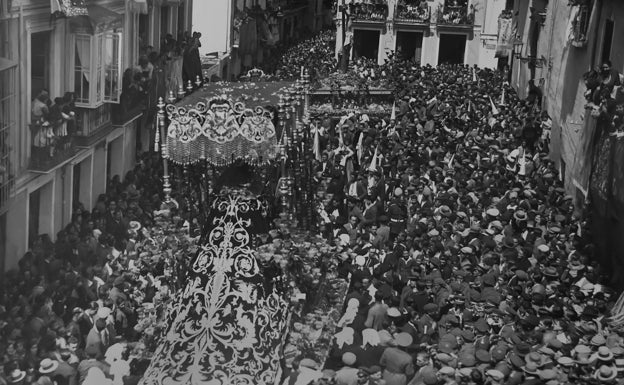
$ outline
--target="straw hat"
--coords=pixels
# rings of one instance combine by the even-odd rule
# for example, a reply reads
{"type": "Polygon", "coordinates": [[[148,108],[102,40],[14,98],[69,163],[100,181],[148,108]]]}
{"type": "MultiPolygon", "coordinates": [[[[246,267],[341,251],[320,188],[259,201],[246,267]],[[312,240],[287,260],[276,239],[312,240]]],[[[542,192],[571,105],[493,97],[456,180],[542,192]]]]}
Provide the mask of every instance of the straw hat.
{"type": "Polygon", "coordinates": [[[592,360],[596,359],[600,361],[607,362],[613,360],[614,356],[614,355],[608,347],[604,346],[600,346],[597,352],[593,355],[592,360]]]}
{"type": "Polygon", "coordinates": [[[537,375],[539,374],[538,369],[538,367],[533,361],[529,362],[522,368],[524,372],[528,374],[537,375]]]}
{"type": "Polygon", "coordinates": [[[44,374],[48,374],[52,373],[57,369],[59,364],[58,361],[47,358],[41,361],[39,368],[39,373],[44,374]]]}
{"type": "Polygon", "coordinates": [[[21,382],[25,377],[26,376],[26,372],[18,369],[14,369],[10,374],[8,378],[7,378],[10,384],[13,384],[21,382]]]}
{"type": "Polygon", "coordinates": [[[610,381],[616,378],[618,371],[612,367],[604,365],[603,365],[595,372],[594,377],[597,379],[601,381],[610,381]]]}

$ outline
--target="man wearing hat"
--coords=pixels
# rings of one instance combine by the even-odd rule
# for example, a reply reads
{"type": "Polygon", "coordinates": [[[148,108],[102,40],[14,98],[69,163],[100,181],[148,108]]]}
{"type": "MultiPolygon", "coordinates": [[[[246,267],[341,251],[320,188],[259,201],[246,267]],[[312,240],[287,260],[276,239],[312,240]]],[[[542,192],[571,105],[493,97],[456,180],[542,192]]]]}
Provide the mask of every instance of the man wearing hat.
{"type": "Polygon", "coordinates": [[[98,318],[87,336],[86,341],[86,350],[96,351],[96,357],[100,358],[104,357],[104,353],[108,348],[111,344],[110,337],[107,327],[106,322],[104,318],[98,318]]]}
{"type": "Polygon", "coordinates": [[[405,230],[406,226],[407,213],[407,209],[403,200],[403,191],[400,187],[396,187],[394,191],[395,196],[392,200],[388,208],[388,215],[390,222],[390,241],[393,241],[400,232],[405,230]]]}
{"type": "Polygon", "coordinates": [[[25,385],[24,381],[26,376],[26,372],[16,368],[7,376],[8,383],[14,385],[25,385]]]}
{"type": "Polygon", "coordinates": [[[358,381],[358,375],[359,369],[355,368],[356,362],[356,355],[351,352],[345,352],[342,357],[342,361],[345,366],[338,370],[335,377],[337,385],[357,385],[358,381]]]}
{"type": "Polygon", "coordinates": [[[387,384],[388,385],[406,385],[409,379],[411,379],[415,373],[415,371],[411,355],[405,351],[413,342],[412,335],[403,332],[396,335],[395,340],[397,347],[387,347],[380,360],[380,365],[384,368],[383,377],[387,384]]]}
{"type": "Polygon", "coordinates": [[[104,374],[108,376],[110,372],[110,365],[97,358],[100,353],[97,347],[92,345],[93,346],[88,346],[85,350],[86,356],[87,358],[83,360],[79,363],[77,368],[79,379],[78,383],[81,384],[83,383],[90,369],[95,367],[100,369],[104,374]]]}

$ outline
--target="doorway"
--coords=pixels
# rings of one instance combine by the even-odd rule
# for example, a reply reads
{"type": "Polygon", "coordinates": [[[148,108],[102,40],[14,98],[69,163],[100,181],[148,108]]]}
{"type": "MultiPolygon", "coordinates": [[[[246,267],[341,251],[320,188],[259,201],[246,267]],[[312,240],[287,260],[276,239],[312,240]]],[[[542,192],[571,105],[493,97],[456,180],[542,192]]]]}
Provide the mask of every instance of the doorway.
{"type": "Polygon", "coordinates": [[[138,17],[138,37],[139,51],[139,55],[147,54],[147,48],[150,44],[149,39],[149,16],[141,13],[138,17]]]}
{"type": "Polygon", "coordinates": [[[608,61],[610,61],[611,57],[612,46],[614,29],[614,21],[608,18],[605,22],[603,40],[601,54],[601,60],[600,65],[608,61]]]}
{"type": "Polygon", "coordinates": [[[31,33],[31,99],[37,96],[42,89],[45,89],[49,91],[50,83],[50,59],[51,37],[50,31],[31,33]]]}
{"type": "Polygon", "coordinates": [[[379,30],[369,30],[355,29],[353,36],[353,58],[355,59],[361,57],[372,59],[377,61],[379,44],[380,32],[379,30]]]}
{"type": "Polygon", "coordinates": [[[438,64],[464,64],[464,60],[467,36],[464,34],[440,34],[438,64]]]}
{"type": "Polygon", "coordinates": [[[177,23],[178,37],[186,31],[185,16],[185,8],[183,3],[182,3],[178,6],[177,15],[177,23]]]}
{"type": "Polygon", "coordinates": [[[398,31],[397,36],[396,51],[397,55],[401,57],[406,60],[414,61],[416,64],[420,64],[422,51],[423,33],[421,32],[414,32],[398,31]]]}
{"type": "Polygon", "coordinates": [[[73,166],[72,197],[72,212],[74,211],[80,202],[81,171],[81,163],[78,163],[73,166]]]}
{"type": "Polygon", "coordinates": [[[40,193],[41,189],[38,189],[30,193],[29,198],[29,202],[28,235],[29,247],[31,247],[37,239],[39,235],[40,204],[40,193]]]}

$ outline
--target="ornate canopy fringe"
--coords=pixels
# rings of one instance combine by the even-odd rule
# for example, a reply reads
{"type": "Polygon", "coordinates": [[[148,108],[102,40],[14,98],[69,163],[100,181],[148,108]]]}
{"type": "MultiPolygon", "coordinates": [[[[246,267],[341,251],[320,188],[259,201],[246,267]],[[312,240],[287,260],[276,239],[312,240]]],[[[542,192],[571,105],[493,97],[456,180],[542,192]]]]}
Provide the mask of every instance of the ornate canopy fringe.
{"type": "Polygon", "coordinates": [[[167,127],[163,145],[165,146],[164,156],[174,162],[180,164],[191,164],[203,160],[213,165],[222,166],[229,164],[237,160],[243,160],[251,164],[260,164],[267,163],[276,156],[276,148],[277,142],[276,131],[272,121],[273,113],[262,107],[249,108],[240,102],[234,102],[224,97],[210,99],[206,102],[199,102],[192,108],[180,107],[170,104],[165,107],[169,123],[167,127]]]}

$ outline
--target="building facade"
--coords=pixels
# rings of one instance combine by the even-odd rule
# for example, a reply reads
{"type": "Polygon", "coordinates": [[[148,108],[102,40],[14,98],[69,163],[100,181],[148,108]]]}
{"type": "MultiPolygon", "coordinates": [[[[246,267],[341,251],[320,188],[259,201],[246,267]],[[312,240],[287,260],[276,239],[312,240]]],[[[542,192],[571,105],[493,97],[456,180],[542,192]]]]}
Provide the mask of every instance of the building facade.
{"type": "Polygon", "coordinates": [[[134,167],[137,152],[146,150],[149,145],[149,125],[143,124],[141,107],[127,109],[128,103],[120,103],[126,69],[136,66],[140,55],[149,45],[158,51],[163,36],[169,32],[174,36],[190,27],[192,0],[86,0],[87,13],[76,16],[58,7],[57,0],[0,0],[0,271],[15,268],[22,256],[41,235],[48,234],[52,240],[71,220],[74,209],[80,201],[88,210],[93,207],[99,195],[105,192],[108,180],[115,175],[122,177],[134,167]],[[69,133],[53,132],[43,136],[36,112],[36,97],[45,89],[52,100],[69,92],[75,94],[75,128],[69,133]]]}
{"type": "Polygon", "coordinates": [[[436,65],[440,63],[466,64],[489,68],[497,68],[502,62],[495,56],[498,31],[498,18],[508,4],[507,0],[389,0],[371,4],[346,0],[339,0],[339,5],[336,10],[336,56],[342,51],[343,39],[351,43],[350,55],[352,59],[363,57],[376,60],[381,65],[391,52],[397,53],[422,65],[436,65]]]}
{"type": "Polygon", "coordinates": [[[221,63],[222,78],[233,79],[253,68],[271,67],[270,62],[279,59],[278,51],[279,47],[294,43],[329,26],[333,23],[331,9],[327,0],[232,0],[231,15],[231,35],[228,39],[229,51],[226,62],[221,63]]]}
{"type": "MultiPolygon", "coordinates": [[[[574,198],[580,215],[584,213],[591,222],[596,246],[596,256],[607,269],[621,269],[624,265],[621,256],[624,250],[624,194],[622,190],[624,171],[617,165],[624,164],[624,136],[608,133],[610,122],[606,122],[595,114],[596,107],[587,101],[585,75],[610,59],[613,68],[621,74],[624,70],[624,53],[622,49],[624,28],[624,6],[617,0],[532,0],[528,1],[515,1],[514,12],[517,34],[511,59],[511,83],[522,97],[526,95],[529,79],[541,88],[543,96],[543,108],[552,118],[550,157],[558,166],[567,191],[574,198]]],[[[624,287],[624,282],[613,282],[616,286],[624,287]]]]}

